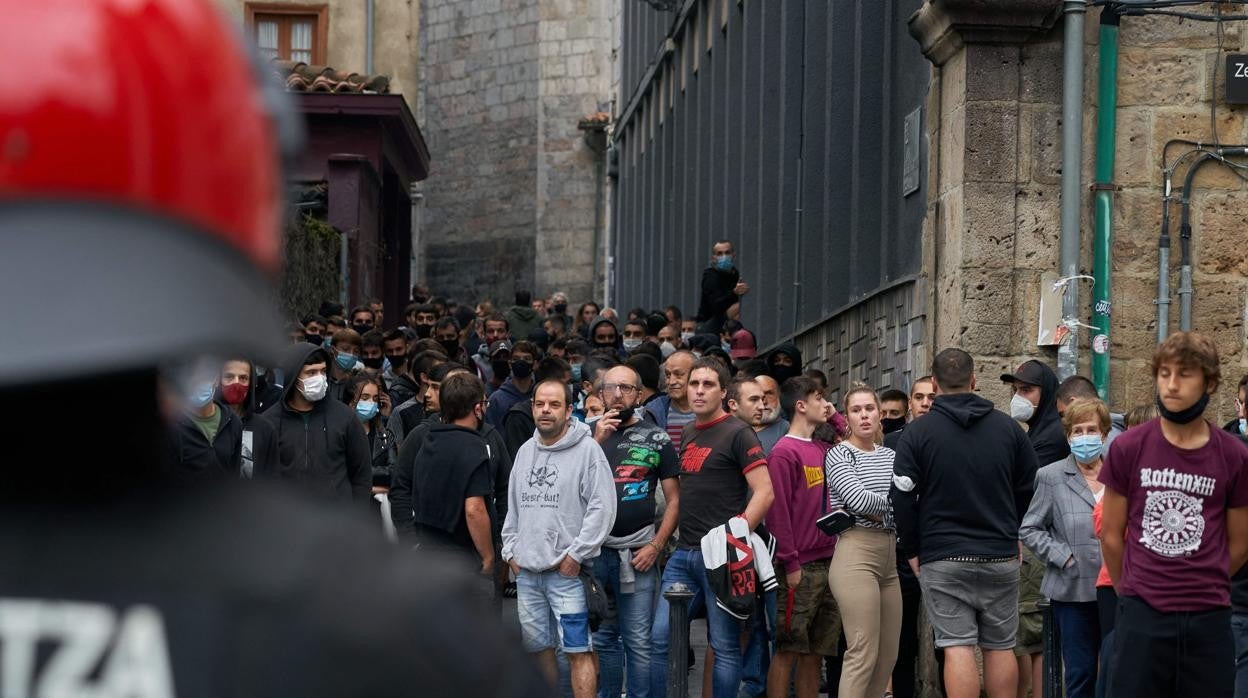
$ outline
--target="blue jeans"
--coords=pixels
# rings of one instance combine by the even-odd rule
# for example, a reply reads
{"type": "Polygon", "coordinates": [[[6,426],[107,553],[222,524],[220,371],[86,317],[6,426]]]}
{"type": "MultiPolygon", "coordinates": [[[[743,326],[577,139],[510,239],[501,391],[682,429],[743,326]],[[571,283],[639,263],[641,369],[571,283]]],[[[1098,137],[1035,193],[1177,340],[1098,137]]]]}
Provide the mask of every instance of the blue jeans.
{"type": "Polygon", "coordinates": [[[1235,698],[1248,698],[1248,614],[1233,613],[1231,619],[1232,632],[1234,643],[1236,672],[1235,677],[1234,694],[1235,698]]]}
{"type": "MultiPolygon", "coordinates": [[[[741,622],[716,606],[700,549],[678,549],[669,560],[663,574],[661,591],[666,592],[674,583],[683,583],[695,594],[690,604],[690,615],[694,615],[699,609],[705,608],[711,647],[714,653],[713,682],[713,698],[737,698],[742,676],[742,652],[740,644],[741,622]]],[[[670,628],[669,605],[661,593],[657,599],[652,632],[652,647],[650,671],[650,696],[666,696],[667,657],[670,628]]]]}
{"type": "Polygon", "coordinates": [[[751,696],[763,696],[766,692],[766,683],[773,647],[776,612],[776,591],[765,591],[758,601],[755,611],[750,621],[752,627],[749,639],[743,653],[743,666],[741,694],[751,696]]]}
{"type": "Polygon", "coordinates": [[[589,628],[588,610],[584,589],[579,577],[564,577],[556,569],[538,573],[523,569],[517,577],[518,614],[522,633],[523,650],[531,653],[557,648],[569,653],[592,652],[589,628]]]}
{"type": "Polygon", "coordinates": [[[593,635],[593,644],[599,660],[598,695],[602,698],[618,698],[627,672],[627,695],[631,698],[648,698],[650,684],[651,624],[654,613],[655,588],[658,582],[658,569],[657,565],[643,573],[635,571],[635,589],[629,593],[620,593],[621,558],[618,551],[604,547],[600,556],[586,560],[585,565],[616,601],[617,620],[604,621],[593,635]]]}
{"type": "Polygon", "coordinates": [[[1100,643],[1099,616],[1096,602],[1070,602],[1052,601],[1052,615],[1060,633],[1062,658],[1065,670],[1065,698],[1094,698],[1098,666],[1098,651],[1100,643]]]}

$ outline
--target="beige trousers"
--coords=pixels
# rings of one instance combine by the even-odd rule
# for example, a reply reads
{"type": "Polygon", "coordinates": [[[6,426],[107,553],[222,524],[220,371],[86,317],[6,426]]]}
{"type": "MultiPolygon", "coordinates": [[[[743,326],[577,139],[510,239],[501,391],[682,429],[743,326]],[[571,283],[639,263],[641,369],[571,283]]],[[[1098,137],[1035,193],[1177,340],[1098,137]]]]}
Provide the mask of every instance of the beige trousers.
{"type": "Polygon", "coordinates": [[[839,607],[848,649],[844,656],[838,694],[839,698],[878,698],[883,695],[897,658],[902,616],[902,605],[899,579],[896,567],[896,537],[891,531],[853,527],[840,535],[829,570],[829,585],[839,607]]]}

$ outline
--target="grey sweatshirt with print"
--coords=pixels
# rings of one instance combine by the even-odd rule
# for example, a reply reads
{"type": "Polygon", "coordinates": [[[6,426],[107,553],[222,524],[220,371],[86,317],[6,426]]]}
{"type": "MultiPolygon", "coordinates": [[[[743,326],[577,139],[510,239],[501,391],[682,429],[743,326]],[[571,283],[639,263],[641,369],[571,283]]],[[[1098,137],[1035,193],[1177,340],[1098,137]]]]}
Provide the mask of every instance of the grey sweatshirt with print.
{"type": "Polygon", "coordinates": [[[579,563],[598,555],[602,544],[614,525],[616,513],[616,495],[612,470],[604,453],[586,425],[575,420],[570,422],[565,435],[552,446],[543,445],[537,434],[519,448],[511,471],[507,513],[502,530],[502,560],[514,560],[522,569],[542,571],[558,566],[566,554],[579,563]]]}

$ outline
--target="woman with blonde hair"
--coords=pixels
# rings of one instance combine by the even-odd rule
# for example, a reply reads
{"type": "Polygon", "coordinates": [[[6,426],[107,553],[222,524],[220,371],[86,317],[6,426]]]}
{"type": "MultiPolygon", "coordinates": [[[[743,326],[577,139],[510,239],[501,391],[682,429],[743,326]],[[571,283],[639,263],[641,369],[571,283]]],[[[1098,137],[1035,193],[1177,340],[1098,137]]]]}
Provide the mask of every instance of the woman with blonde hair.
{"type": "Polygon", "coordinates": [[[829,585],[839,607],[848,648],[844,656],[838,694],[843,698],[875,698],[884,694],[897,656],[902,618],[900,583],[896,567],[896,538],[889,495],[893,472],[894,451],[877,443],[880,436],[880,414],[878,397],[869,386],[858,384],[851,388],[843,402],[850,435],[827,453],[825,471],[829,493],[829,512],[841,508],[853,516],[853,525],[840,533],[829,571],[829,585]]]}

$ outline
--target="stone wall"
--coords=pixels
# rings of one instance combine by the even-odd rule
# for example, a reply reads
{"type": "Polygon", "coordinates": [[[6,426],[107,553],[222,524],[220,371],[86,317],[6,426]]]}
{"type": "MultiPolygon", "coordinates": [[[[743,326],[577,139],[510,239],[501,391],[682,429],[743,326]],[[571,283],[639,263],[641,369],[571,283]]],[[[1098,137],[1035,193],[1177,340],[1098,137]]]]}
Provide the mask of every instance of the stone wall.
{"type": "MultiPolygon", "coordinates": [[[[958,345],[975,355],[982,393],[1004,406],[1009,392],[995,377],[1031,357],[1055,364],[1055,350],[1036,346],[1041,274],[1058,270],[1060,221],[1062,58],[1062,29],[1056,0],[1027,0],[1014,6],[1020,22],[1033,21],[1003,45],[976,42],[985,32],[973,26],[973,11],[960,18],[972,25],[960,45],[936,58],[929,104],[929,209],[925,227],[925,270],[932,286],[929,300],[932,351],[958,345]]],[[[1163,17],[1130,17],[1122,19],[1114,213],[1110,403],[1118,411],[1152,400],[1153,390],[1147,364],[1156,343],[1157,238],[1160,230],[1162,147],[1169,138],[1210,141],[1209,99],[1218,42],[1215,25],[1163,17]]],[[[1238,243],[1248,217],[1248,187],[1227,169],[1209,167],[1197,176],[1193,205],[1195,287],[1193,328],[1211,334],[1219,346],[1227,379],[1210,416],[1221,420],[1232,417],[1235,383],[1245,370],[1244,333],[1248,247],[1238,243]]],[[[1088,12],[1085,39],[1085,91],[1081,273],[1091,273],[1092,193],[1095,142],[1099,9],[1088,12]]],[[[1241,143],[1248,137],[1242,112],[1218,104],[1217,119],[1221,141],[1241,143]]],[[[1178,206],[1173,211],[1172,291],[1178,287],[1178,206]]],[[[1242,27],[1230,22],[1224,27],[1223,50],[1239,48],[1242,27]]],[[[1091,284],[1080,287],[1080,318],[1090,323],[1091,284]]],[[[1086,331],[1080,341],[1080,372],[1089,376],[1090,348],[1086,331]]],[[[1178,296],[1172,296],[1171,329],[1178,329],[1178,296]]],[[[971,6],[975,3],[943,2],[945,6],[971,6]]]]}
{"type": "Polygon", "coordinates": [[[437,292],[459,298],[492,298],[497,304],[510,305],[514,290],[531,289],[541,296],[562,289],[575,299],[592,297],[597,158],[576,127],[583,116],[609,108],[613,3],[597,0],[424,0],[422,128],[432,155],[431,178],[424,184],[424,207],[419,235],[423,245],[424,275],[437,292]],[[507,249],[510,254],[500,259],[482,257],[482,250],[507,249]]]}

